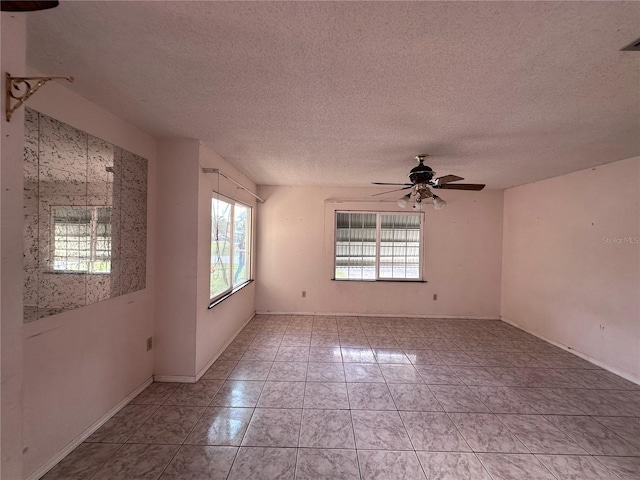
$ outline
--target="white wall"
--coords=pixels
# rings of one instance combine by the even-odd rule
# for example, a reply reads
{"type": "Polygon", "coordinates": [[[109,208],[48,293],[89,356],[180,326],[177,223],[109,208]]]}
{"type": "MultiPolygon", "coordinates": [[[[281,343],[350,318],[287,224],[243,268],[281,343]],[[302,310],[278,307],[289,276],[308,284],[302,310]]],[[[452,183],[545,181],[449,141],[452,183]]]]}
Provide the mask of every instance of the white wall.
{"type": "MultiPolygon", "coordinates": [[[[0,477],[9,480],[22,478],[22,440],[23,436],[22,419],[23,378],[22,355],[22,319],[23,315],[22,298],[22,180],[23,158],[24,108],[16,111],[10,123],[5,120],[5,96],[2,95],[0,178],[0,327],[0,364],[1,370],[0,393],[0,446],[1,450],[0,477]]],[[[26,19],[23,14],[11,14],[3,12],[1,16],[1,54],[2,76],[6,71],[15,76],[25,75],[26,19]]]]}
{"type": "Polygon", "coordinates": [[[146,352],[146,338],[153,334],[155,229],[153,219],[156,212],[156,143],[155,139],[75,94],[60,84],[52,83],[45,86],[28,101],[30,107],[148,159],[149,163],[148,203],[147,288],[143,290],[43,319],[24,325],[24,475],[28,476],[51,460],[70,442],[74,441],[88,428],[149,379],[153,373],[153,351],[146,352]]]}
{"type": "Polygon", "coordinates": [[[586,170],[510,189],[505,192],[502,290],[502,315],[505,320],[581,353],[612,369],[640,382],[640,226],[640,156],[586,170]]]}
{"type": "Polygon", "coordinates": [[[198,218],[197,210],[198,194],[198,166],[199,144],[196,140],[161,140],[159,144],[158,183],[159,190],[157,224],[157,266],[156,291],[157,295],[155,333],[155,375],[162,377],[193,376],[195,368],[195,322],[196,308],[197,240],[198,218]]]}
{"type": "MultiPolygon", "coordinates": [[[[197,259],[198,271],[196,308],[197,312],[196,359],[196,372],[201,372],[234,335],[255,312],[255,281],[211,309],[207,309],[209,304],[211,239],[211,204],[212,192],[217,191],[228,197],[253,207],[254,221],[256,217],[256,202],[255,198],[223,177],[216,174],[199,172],[198,229],[198,252],[197,259]]],[[[217,168],[253,192],[257,191],[255,184],[207,146],[202,145],[200,149],[200,167],[217,168]]]]}
{"type": "Polygon", "coordinates": [[[503,191],[487,190],[480,192],[447,191],[442,195],[448,202],[447,207],[438,211],[426,205],[424,283],[332,281],[333,267],[334,210],[351,210],[391,209],[404,212],[395,203],[396,196],[389,195],[391,202],[371,202],[371,194],[381,190],[368,188],[280,187],[260,187],[259,193],[267,201],[259,206],[256,310],[260,312],[290,312],[475,317],[498,318],[500,311],[500,293],[503,191]],[[342,203],[327,201],[332,199],[351,199],[342,203]],[[303,289],[308,293],[306,299],[301,296],[303,289]],[[432,300],[434,294],[438,295],[437,301],[432,300]]]}
{"type": "Polygon", "coordinates": [[[222,194],[251,205],[256,205],[253,197],[222,177],[218,185],[218,174],[204,174],[201,167],[218,168],[255,192],[256,187],[252,182],[209,148],[194,140],[167,139],[160,142],[158,185],[160,193],[158,205],[157,295],[155,336],[157,340],[155,378],[161,381],[176,381],[193,382],[197,377],[255,311],[255,287],[252,283],[209,311],[209,285],[211,229],[211,192],[219,188],[222,194]]]}

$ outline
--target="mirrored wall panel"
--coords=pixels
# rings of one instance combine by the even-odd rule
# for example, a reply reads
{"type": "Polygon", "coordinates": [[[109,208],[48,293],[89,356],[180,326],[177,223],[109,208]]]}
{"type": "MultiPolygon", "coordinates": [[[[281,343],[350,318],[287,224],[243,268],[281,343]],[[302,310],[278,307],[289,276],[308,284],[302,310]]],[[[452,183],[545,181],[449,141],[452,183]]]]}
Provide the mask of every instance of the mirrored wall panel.
{"type": "Polygon", "coordinates": [[[24,321],[28,322],[145,288],[146,275],[147,173],[147,160],[38,112],[27,109],[25,118],[24,182],[24,321]]]}

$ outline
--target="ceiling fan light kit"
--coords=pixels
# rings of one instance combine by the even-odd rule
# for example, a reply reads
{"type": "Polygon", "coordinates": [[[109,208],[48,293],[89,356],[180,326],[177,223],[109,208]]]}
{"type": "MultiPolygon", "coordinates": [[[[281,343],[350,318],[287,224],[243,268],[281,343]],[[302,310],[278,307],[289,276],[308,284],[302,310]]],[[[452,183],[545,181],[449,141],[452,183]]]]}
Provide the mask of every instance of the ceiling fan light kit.
{"type": "Polygon", "coordinates": [[[435,172],[428,166],[423,164],[427,155],[419,155],[415,157],[419,164],[411,170],[408,176],[411,183],[398,184],[394,183],[376,182],[371,182],[376,185],[390,185],[403,186],[401,188],[372,195],[374,196],[386,194],[400,190],[412,189],[409,193],[400,198],[397,203],[399,207],[406,208],[413,196],[415,203],[413,209],[420,208],[423,200],[432,198],[435,210],[440,210],[446,206],[446,201],[431,192],[431,188],[438,189],[465,190],[478,191],[482,190],[485,186],[484,184],[469,184],[451,183],[465,179],[455,175],[447,175],[440,177],[434,178],[435,172]]]}
{"type": "Polygon", "coordinates": [[[406,194],[398,200],[398,206],[405,209],[411,199],[411,194],[406,194]]]}
{"type": "Polygon", "coordinates": [[[435,209],[438,210],[444,208],[446,205],[446,201],[443,200],[443,199],[436,195],[433,195],[434,205],[435,209]]]}

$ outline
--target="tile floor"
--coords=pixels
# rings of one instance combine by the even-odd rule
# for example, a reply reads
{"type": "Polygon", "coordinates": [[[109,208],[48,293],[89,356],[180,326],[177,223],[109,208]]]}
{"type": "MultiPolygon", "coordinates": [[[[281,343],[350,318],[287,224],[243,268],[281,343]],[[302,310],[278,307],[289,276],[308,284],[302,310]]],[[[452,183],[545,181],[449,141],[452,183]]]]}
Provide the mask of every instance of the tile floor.
{"type": "Polygon", "coordinates": [[[640,387],[500,321],[349,317],[258,316],[242,331],[197,384],[154,383],[48,473],[45,480],[230,479],[320,479],[539,480],[640,479],[640,387]]]}

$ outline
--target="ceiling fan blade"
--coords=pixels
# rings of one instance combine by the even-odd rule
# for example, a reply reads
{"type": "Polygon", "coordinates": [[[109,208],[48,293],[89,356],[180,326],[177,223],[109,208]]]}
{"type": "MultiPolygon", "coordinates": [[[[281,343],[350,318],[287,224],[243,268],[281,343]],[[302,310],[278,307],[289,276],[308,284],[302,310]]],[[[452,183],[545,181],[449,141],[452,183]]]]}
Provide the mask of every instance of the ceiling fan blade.
{"type": "Polygon", "coordinates": [[[11,12],[25,12],[41,10],[57,7],[59,3],[58,1],[17,1],[3,0],[1,3],[1,10],[11,12]]]}
{"type": "Polygon", "coordinates": [[[465,178],[454,175],[444,175],[446,176],[439,177],[433,180],[434,184],[436,185],[440,185],[448,183],[463,180],[465,178]]]}
{"type": "Polygon", "coordinates": [[[433,188],[440,189],[446,189],[465,190],[478,191],[482,190],[485,186],[484,184],[445,184],[433,186],[433,188]]]}
{"type": "Polygon", "coordinates": [[[413,185],[410,185],[405,187],[384,192],[379,193],[371,195],[371,196],[375,196],[382,195],[394,192],[405,190],[409,189],[413,187],[413,185]]]}
{"type": "Polygon", "coordinates": [[[413,184],[407,183],[394,183],[376,182],[372,182],[372,184],[377,185],[382,185],[401,186],[413,186],[413,184]]]}

